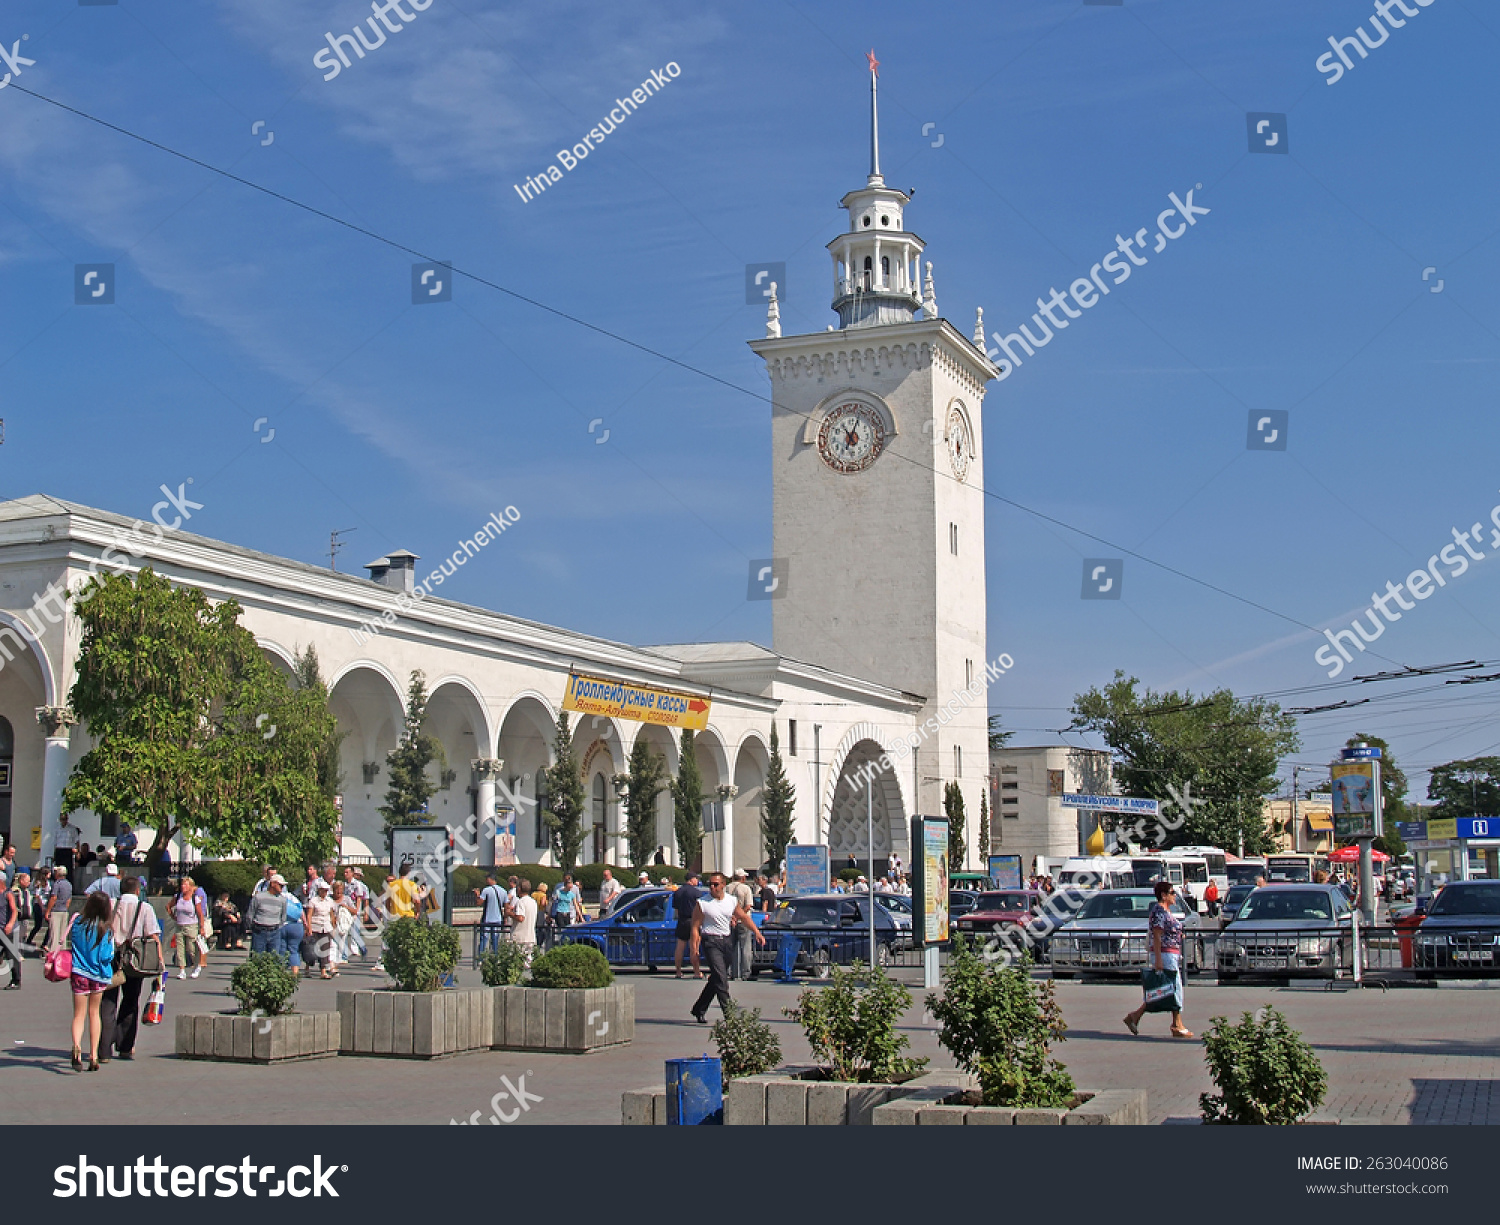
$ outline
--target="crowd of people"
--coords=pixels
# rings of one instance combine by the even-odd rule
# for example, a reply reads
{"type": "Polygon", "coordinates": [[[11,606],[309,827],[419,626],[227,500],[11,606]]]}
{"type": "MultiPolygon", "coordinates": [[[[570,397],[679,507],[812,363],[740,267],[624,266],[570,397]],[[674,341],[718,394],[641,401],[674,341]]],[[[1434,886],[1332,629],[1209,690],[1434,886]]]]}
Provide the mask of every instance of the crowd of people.
{"type": "MultiPolygon", "coordinates": [[[[316,968],[322,980],[338,977],[341,965],[369,956],[363,929],[376,925],[379,904],[364,881],[362,868],[346,864],[339,880],[337,864],[321,866],[307,865],[305,879],[292,889],[282,874],[268,864],[252,892],[242,917],[225,894],[219,907],[241,942],[248,934],[251,953],[271,952],[285,956],[295,976],[316,968]]],[[[410,878],[408,865],[385,891],[385,908],[392,917],[414,917],[424,900],[423,886],[410,878]]]]}

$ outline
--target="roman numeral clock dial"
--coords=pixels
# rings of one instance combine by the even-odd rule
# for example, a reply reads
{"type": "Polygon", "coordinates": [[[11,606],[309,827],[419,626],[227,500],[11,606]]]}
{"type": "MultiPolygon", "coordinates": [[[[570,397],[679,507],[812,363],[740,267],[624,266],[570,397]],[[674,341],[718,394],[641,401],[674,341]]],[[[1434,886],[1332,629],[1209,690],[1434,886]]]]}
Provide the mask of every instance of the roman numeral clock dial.
{"type": "Polygon", "coordinates": [[[884,421],[878,412],[864,404],[850,403],[833,408],[825,417],[818,432],[818,451],[824,462],[835,471],[845,474],[861,472],[870,467],[883,451],[886,433],[884,421]]]}

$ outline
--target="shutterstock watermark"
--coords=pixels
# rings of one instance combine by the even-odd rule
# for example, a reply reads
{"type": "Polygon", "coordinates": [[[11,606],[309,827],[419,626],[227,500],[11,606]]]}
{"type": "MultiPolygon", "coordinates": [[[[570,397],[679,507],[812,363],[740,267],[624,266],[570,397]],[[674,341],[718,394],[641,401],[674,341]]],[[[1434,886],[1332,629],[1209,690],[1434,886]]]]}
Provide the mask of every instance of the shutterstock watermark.
{"type": "Polygon", "coordinates": [[[397,595],[394,608],[361,623],[358,628],[347,630],[361,646],[372,636],[378,635],[382,629],[395,624],[400,613],[408,612],[430,594],[433,588],[442,584],[446,577],[450,577],[485,545],[497,538],[511,525],[519,521],[522,514],[513,506],[508,506],[501,512],[492,514],[483,526],[471,538],[460,540],[458,549],[409,593],[403,591],[397,595]]]}
{"type": "Polygon", "coordinates": [[[54,1170],[54,1198],[125,1198],[135,1196],[146,1198],[228,1198],[240,1196],[340,1197],[331,1180],[336,1173],[347,1172],[347,1165],[325,1164],[321,1155],[314,1155],[310,1164],[291,1165],[282,1175],[276,1165],[259,1166],[248,1154],[237,1164],[167,1165],[158,1154],[150,1161],[139,1155],[134,1163],[94,1165],[81,1153],[75,1163],[58,1165],[54,1170]]]}
{"type": "Polygon", "coordinates": [[[35,61],[20,55],[21,42],[29,39],[29,33],[12,43],[8,53],[2,42],[0,45],[0,57],[6,70],[0,82],[0,89],[10,85],[13,77],[19,77],[23,67],[31,67],[35,65],[35,61]]]}
{"type": "MultiPolygon", "coordinates": [[[[1133,269],[1147,264],[1148,229],[1143,227],[1129,238],[1116,234],[1116,249],[1091,266],[1089,275],[1072,281],[1066,296],[1051,288],[1050,299],[1037,298],[1038,312],[1031,317],[1037,328],[1036,336],[1025,323],[1012,334],[990,333],[998,348],[989,351],[990,360],[997,361],[1002,351],[1009,360],[1009,365],[1002,364],[997,380],[1005,380],[1023,361],[1014,351],[1017,346],[1030,358],[1052,341],[1055,327],[1059,332],[1111,292],[1110,285],[1120,285],[1131,276],[1133,269]],[[1075,309],[1067,303],[1069,296],[1079,309],[1075,309]],[[1101,272],[1110,274],[1109,278],[1102,277],[1101,272]],[[1063,318],[1054,312],[1061,309],[1063,318]]],[[[1180,237],[1212,210],[1193,204],[1194,190],[1202,190],[1202,184],[1198,184],[1180,200],[1175,192],[1168,194],[1172,206],[1159,213],[1156,222],[1156,240],[1151,253],[1161,253],[1169,241],[1180,237]],[[1180,219],[1174,227],[1167,222],[1175,213],[1180,219]]]]}
{"type": "MultiPolygon", "coordinates": [[[[1349,629],[1323,631],[1327,641],[1314,652],[1315,662],[1329,669],[1327,676],[1335,679],[1354,658],[1345,643],[1361,652],[1382,636],[1387,624],[1399,621],[1403,611],[1412,611],[1417,605],[1404,597],[1403,591],[1418,601],[1427,599],[1451,579],[1461,577],[1473,564],[1489,556],[1475,547],[1483,537],[1483,524],[1478,520],[1465,531],[1450,529],[1454,541],[1429,557],[1426,567],[1412,571],[1401,584],[1387,581],[1385,593],[1372,593],[1372,606],[1361,616],[1369,620],[1370,632],[1366,633],[1362,618],[1356,618],[1349,629]],[[1388,606],[1393,600],[1401,611],[1394,611],[1388,606]],[[1446,578],[1438,565],[1449,568],[1446,578]]],[[[1489,544],[1492,549],[1500,547],[1500,504],[1489,511],[1491,527],[1489,544]]]]}
{"type": "MultiPolygon", "coordinates": [[[[545,1100],[541,1095],[531,1093],[525,1089],[526,1076],[534,1074],[529,1070],[513,1083],[508,1076],[500,1076],[503,1088],[492,1096],[489,1103],[491,1112],[487,1121],[495,1126],[514,1122],[531,1109],[531,1103],[540,1103],[545,1100]],[[504,1105],[508,1101],[512,1104],[508,1110],[504,1105]]],[[[450,1125],[481,1125],[482,1110],[474,1110],[467,1120],[450,1119],[450,1125]]]]}
{"type": "Polygon", "coordinates": [[[673,60],[660,70],[652,69],[651,77],[622,99],[617,97],[615,106],[571,149],[559,150],[556,163],[550,165],[536,176],[527,176],[524,189],[519,183],[512,185],[524,202],[529,202],[538,194],[562,180],[564,171],[571,171],[593,151],[651,96],[680,75],[680,67],[673,60]]]}
{"type": "Polygon", "coordinates": [[[1354,50],[1362,60],[1368,57],[1368,52],[1385,44],[1390,36],[1390,30],[1404,28],[1407,18],[1416,17],[1422,8],[1430,7],[1436,0],[1413,0],[1420,7],[1412,8],[1403,0],[1375,0],[1374,6],[1375,14],[1368,20],[1374,32],[1380,35],[1378,41],[1372,41],[1371,35],[1366,34],[1363,25],[1356,27],[1355,34],[1341,39],[1330,35],[1328,42],[1332,50],[1324,53],[1314,62],[1317,70],[1328,75],[1327,85],[1334,85],[1349,71],[1355,67],[1355,62],[1346,52],[1347,48],[1354,50]],[[1399,9],[1405,18],[1392,13],[1391,9],[1399,9]],[[1383,17],[1389,29],[1380,24],[1383,17]]]}
{"type": "MultiPolygon", "coordinates": [[[[407,24],[414,21],[416,14],[406,12],[401,6],[403,0],[385,0],[384,3],[372,2],[370,7],[374,16],[355,26],[352,34],[334,35],[331,31],[324,34],[329,45],[314,55],[313,62],[315,67],[325,70],[324,82],[332,81],[346,68],[352,67],[353,62],[345,52],[346,47],[353,52],[356,58],[362,60],[367,52],[377,49],[385,44],[388,32],[394,34],[402,32],[407,24]],[[377,41],[372,42],[366,39],[364,29],[366,23],[377,41]],[[394,13],[399,20],[393,24],[390,16],[394,13]]],[[[405,0],[418,14],[430,8],[434,0],[405,0]]]]}

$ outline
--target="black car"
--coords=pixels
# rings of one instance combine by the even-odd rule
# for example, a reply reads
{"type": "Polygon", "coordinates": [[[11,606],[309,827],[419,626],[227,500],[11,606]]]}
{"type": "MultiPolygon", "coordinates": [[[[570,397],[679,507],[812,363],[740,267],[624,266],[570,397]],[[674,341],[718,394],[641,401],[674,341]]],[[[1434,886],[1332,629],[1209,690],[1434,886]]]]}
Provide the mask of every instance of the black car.
{"type": "Polygon", "coordinates": [[[973,911],[978,907],[981,894],[977,891],[956,889],[951,889],[948,895],[950,920],[955,920],[973,911]]]}
{"type": "Polygon", "coordinates": [[[1432,903],[1421,926],[1413,935],[1413,966],[1419,977],[1432,977],[1438,974],[1500,974],[1500,881],[1468,881],[1447,884],[1432,903]]]}
{"type": "MultiPolygon", "coordinates": [[[[870,895],[797,895],[780,901],[761,927],[767,943],[754,951],[753,973],[776,967],[783,942],[797,941],[796,968],[806,969],[821,979],[828,976],[833,965],[869,960],[870,926],[870,895]]],[[[884,907],[876,906],[876,963],[883,966],[891,965],[898,942],[907,936],[884,907]]]]}

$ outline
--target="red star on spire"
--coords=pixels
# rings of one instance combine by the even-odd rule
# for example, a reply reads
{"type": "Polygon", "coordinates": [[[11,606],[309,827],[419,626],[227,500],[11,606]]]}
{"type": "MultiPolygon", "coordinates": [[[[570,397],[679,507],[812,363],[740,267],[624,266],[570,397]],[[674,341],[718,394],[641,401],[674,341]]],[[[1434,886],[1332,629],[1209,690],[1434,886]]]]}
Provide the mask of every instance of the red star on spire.
{"type": "Polygon", "coordinates": [[[872,74],[878,77],[878,72],[879,62],[876,58],[872,48],[867,54],[867,58],[869,62],[869,67],[872,74]]]}

